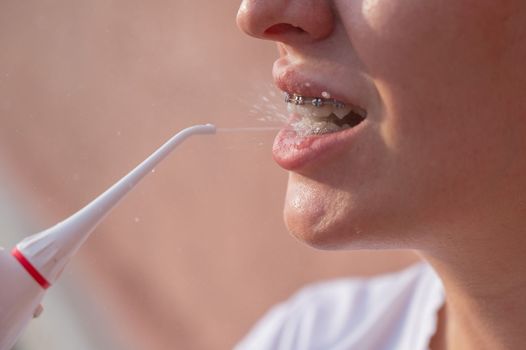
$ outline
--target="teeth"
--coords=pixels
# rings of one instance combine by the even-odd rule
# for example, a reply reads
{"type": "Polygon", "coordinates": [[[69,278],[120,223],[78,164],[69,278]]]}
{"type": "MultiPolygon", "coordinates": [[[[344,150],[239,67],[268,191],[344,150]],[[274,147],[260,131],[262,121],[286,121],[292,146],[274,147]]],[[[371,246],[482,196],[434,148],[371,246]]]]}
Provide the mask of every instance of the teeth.
{"type": "Polygon", "coordinates": [[[334,108],[333,112],[332,113],[336,115],[339,119],[343,119],[346,115],[350,113],[352,109],[350,108],[352,107],[345,107],[341,108],[334,108]]]}
{"type": "Polygon", "coordinates": [[[292,126],[297,133],[299,135],[303,137],[310,135],[318,135],[335,132],[346,129],[351,128],[347,124],[341,127],[331,122],[327,121],[317,121],[314,119],[305,118],[292,124],[292,126]]]}
{"type": "Polygon", "coordinates": [[[347,106],[325,105],[318,107],[316,107],[311,104],[307,104],[299,105],[292,103],[288,103],[287,106],[289,113],[297,113],[303,117],[312,118],[324,118],[328,117],[332,114],[336,115],[338,118],[342,119],[352,111],[352,108],[347,106]]]}
{"type": "Polygon", "coordinates": [[[320,107],[316,107],[312,105],[306,105],[308,104],[301,105],[297,105],[292,103],[288,103],[287,110],[288,108],[289,113],[297,113],[303,117],[310,118],[324,118],[329,116],[337,109],[330,105],[325,105],[320,107]]]}
{"type": "Polygon", "coordinates": [[[350,128],[351,126],[347,124],[340,126],[330,121],[332,114],[341,120],[350,113],[353,112],[365,118],[366,113],[361,109],[357,107],[346,106],[344,103],[333,99],[318,97],[306,97],[299,95],[285,93],[285,100],[289,113],[300,115],[301,119],[292,124],[293,127],[298,134],[304,136],[326,134],[350,128]]]}
{"type": "Polygon", "coordinates": [[[343,129],[343,127],[341,127],[331,122],[327,122],[323,131],[325,133],[333,132],[338,131],[343,129]]]}

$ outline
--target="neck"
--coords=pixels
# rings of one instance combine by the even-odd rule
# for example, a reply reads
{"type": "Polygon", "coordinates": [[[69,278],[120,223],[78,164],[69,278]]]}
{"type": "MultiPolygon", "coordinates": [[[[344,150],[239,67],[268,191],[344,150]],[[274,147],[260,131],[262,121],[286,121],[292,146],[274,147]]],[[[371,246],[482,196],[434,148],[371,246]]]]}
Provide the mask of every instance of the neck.
{"type": "Polygon", "coordinates": [[[439,317],[437,332],[433,340],[437,349],[458,350],[481,350],[520,349],[526,344],[526,333],[523,329],[526,322],[526,257],[524,253],[526,246],[526,238],[520,235],[502,234],[498,235],[486,235],[480,234],[466,242],[459,242],[460,235],[455,236],[445,248],[420,253],[432,265],[443,281],[446,293],[446,303],[439,317]]]}

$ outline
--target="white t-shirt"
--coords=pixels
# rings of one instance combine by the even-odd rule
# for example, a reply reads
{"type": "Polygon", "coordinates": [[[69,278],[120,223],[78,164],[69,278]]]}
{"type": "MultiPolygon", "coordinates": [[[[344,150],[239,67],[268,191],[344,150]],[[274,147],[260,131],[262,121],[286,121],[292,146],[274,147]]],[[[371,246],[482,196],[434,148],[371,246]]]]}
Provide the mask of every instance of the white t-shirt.
{"type": "Polygon", "coordinates": [[[261,349],[284,350],[420,350],[428,349],[429,342],[436,329],[437,313],[444,303],[445,295],[441,281],[430,266],[424,263],[419,263],[400,272],[363,279],[342,279],[309,285],[298,292],[287,301],[274,307],[259,321],[245,338],[236,346],[235,350],[256,350],[261,349]]]}

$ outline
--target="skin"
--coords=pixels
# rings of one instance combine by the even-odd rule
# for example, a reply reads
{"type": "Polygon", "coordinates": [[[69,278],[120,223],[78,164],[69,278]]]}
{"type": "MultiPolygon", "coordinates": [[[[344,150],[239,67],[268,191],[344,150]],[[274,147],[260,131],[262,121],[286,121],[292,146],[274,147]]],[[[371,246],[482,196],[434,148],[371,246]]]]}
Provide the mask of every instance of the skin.
{"type": "Polygon", "coordinates": [[[363,131],[348,149],[320,159],[290,173],[284,213],[287,227],[299,239],[315,247],[329,249],[385,248],[407,248],[417,250],[423,258],[430,262],[443,280],[447,297],[439,316],[439,326],[431,344],[433,349],[519,349],[526,343],[526,336],[522,329],[526,316],[526,268],[524,227],[526,219],[526,158],[522,156],[526,146],[526,23],[526,3],[521,0],[425,0],[244,0],[238,14],[238,25],[243,31],[257,38],[277,41],[281,56],[297,63],[308,73],[338,71],[341,78],[338,87],[353,89],[352,79],[359,77],[370,86],[365,105],[368,115],[363,131]]]}

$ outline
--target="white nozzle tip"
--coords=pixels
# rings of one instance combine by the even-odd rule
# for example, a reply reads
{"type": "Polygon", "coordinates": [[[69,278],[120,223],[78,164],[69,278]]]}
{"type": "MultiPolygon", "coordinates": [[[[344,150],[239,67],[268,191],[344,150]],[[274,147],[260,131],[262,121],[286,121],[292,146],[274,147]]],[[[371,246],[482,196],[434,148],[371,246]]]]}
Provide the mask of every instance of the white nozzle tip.
{"type": "Polygon", "coordinates": [[[217,128],[216,127],[215,125],[209,123],[207,124],[197,126],[200,127],[203,133],[212,134],[216,133],[217,128]]]}

